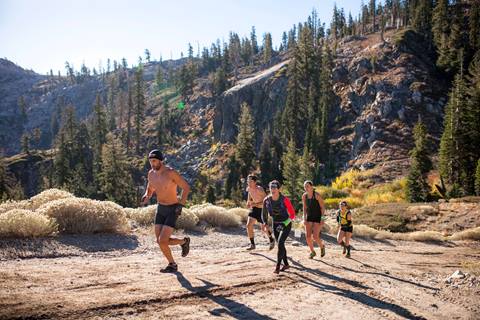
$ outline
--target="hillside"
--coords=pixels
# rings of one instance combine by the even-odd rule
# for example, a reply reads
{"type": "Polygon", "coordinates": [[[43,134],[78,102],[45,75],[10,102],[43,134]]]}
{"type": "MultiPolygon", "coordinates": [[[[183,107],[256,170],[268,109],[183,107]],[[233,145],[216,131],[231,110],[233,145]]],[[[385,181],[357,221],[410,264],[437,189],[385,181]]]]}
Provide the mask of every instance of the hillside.
{"type": "MultiPolygon", "coordinates": [[[[443,108],[446,102],[447,83],[436,74],[432,53],[420,43],[417,35],[411,30],[389,30],[382,41],[379,34],[346,37],[338,45],[335,56],[333,74],[335,101],[331,108],[330,121],[331,143],[337,172],[353,167],[360,168],[380,167],[380,179],[390,180],[404,175],[408,164],[408,152],[413,144],[411,131],[414,123],[421,117],[427,122],[429,134],[437,145],[442,131],[443,108]]],[[[208,77],[204,76],[196,79],[193,93],[188,98],[184,112],[180,114],[176,137],[167,150],[169,163],[178,168],[192,181],[201,172],[210,171],[218,180],[225,176],[224,162],[236,138],[240,105],[245,102],[250,105],[255,122],[257,152],[260,145],[263,129],[275,121],[275,115],[285,106],[287,79],[286,73],[289,61],[288,54],[275,57],[278,63],[262,68],[240,68],[237,83],[231,79],[231,85],[219,97],[213,97],[210,92],[208,77]]],[[[2,66],[0,88],[5,94],[2,98],[2,119],[13,119],[0,128],[5,154],[10,155],[19,151],[22,125],[14,105],[21,95],[25,96],[27,107],[27,119],[24,125],[26,133],[36,128],[41,128],[42,136],[38,148],[47,148],[51,142],[50,127],[52,115],[58,112],[59,101],[73,105],[79,120],[90,118],[97,92],[107,100],[109,85],[108,77],[93,76],[81,83],[69,85],[67,79],[51,79],[24,70],[2,59],[2,66]],[[16,124],[12,131],[11,122],[16,124]]],[[[160,63],[152,62],[145,65],[144,77],[147,103],[144,139],[148,147],[155,139],[156,119],[161,112],[165,98],[172,105],[177,104],[180,98],[173,87],[155,91],[154,77],[160,63]]],[[[181,61],[162,62],[164,71],[181,66],[181,61]]],[[[127,79],[133,77],[133,71],[128,69],[114,75],[121,81],[122,72],[127,79]]],[[[125,120],[117,113],[117,122],[120,129],[125,127],[125,120]]]]}

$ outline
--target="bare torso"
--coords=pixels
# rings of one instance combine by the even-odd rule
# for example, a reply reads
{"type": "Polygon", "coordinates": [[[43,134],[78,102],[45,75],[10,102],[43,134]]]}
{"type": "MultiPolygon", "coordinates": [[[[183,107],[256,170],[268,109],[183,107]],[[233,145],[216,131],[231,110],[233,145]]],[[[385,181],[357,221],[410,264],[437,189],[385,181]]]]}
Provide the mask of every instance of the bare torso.
{"type": "Polygon", "coordinates": [[[261,186],[257,186],[254,188],[248,188],[249,195],[251,199],[253,208],[254,207],[261,208],[263,207],[263,201],[266,195],[265,191],[264,190],[261,186]]]}
{"type": "Polygon", "coordinates": [[[173,169],[166,167],[158,171],[150,170],[148,176],[148,180],[150,188],[153,189],[156,194],[157,202],[163,205],[170,205],[175,204],[179,202],[177,194],[177,185],[173,179],[172,176],[173,169]]]}

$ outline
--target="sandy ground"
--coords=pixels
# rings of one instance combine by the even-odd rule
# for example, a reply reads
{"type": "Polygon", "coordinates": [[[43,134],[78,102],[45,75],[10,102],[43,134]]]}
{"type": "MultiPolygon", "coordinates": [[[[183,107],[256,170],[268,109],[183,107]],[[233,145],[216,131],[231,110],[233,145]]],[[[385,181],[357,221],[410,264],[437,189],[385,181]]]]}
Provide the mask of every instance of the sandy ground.
{"type": "Polygon", "coordinates": [[[112,235],[66,236],[52,239],[30,240],[0,240],[0,318],[38,318],[87,319],[94,318],[201,319],[212,318],[247,319],[480,319],[480,280],[473,276],[450,285],[444,281],[452,272],[468,264],[480,261],[480,242],[441,243],[431,244],[413,242],[354,240],[351,260],[343,257],[333,238],[324,234],[328,254],[323,258],[308,259],[308,249],[294,238],[288,239],[287,248],[292,268],[278,276],[273,274],[276,249],[268,251],[266,238],[257,236],[257,251],[245,252],[247,241],[244,229],[189,234],[193,241],[189,257],[181,258],[179,248],[173,248],[179,267],[177,274],[163,274],[158,271],[165,263],[150,231],[141,229],[128,236],[112,235]]]}

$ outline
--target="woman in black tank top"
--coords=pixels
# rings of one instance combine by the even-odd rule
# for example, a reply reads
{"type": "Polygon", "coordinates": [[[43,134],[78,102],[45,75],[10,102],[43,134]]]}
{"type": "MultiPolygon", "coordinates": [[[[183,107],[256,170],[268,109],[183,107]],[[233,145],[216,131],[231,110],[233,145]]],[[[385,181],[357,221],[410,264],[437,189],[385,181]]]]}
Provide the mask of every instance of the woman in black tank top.
{"type": "Polygon", "coordinates": [[[324,205],[323,200],[319,194],[314,190],[312,181],[308,180],[304,182],[304,188],[306,192],[302,196],[303,209],[304,217],[304,221],[307,243],[310,249],[310,259],[313,259],[316,255],[314,248],[314,241],[321,249],[321,257],[325,256],[325,247],[321,239],[321,231],[323,224],[323,219],[324,205]]]}

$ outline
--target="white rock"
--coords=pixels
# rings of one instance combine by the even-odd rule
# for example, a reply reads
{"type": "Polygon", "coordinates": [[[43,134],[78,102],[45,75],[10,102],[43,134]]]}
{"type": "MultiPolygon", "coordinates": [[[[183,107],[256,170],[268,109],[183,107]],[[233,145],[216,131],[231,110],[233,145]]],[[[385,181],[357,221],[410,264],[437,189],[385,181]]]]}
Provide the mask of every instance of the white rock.
{"type": "Polygon", "coordinates": [[[449,276],[449,279],[461,279],[465,278],[465,274],[459,270],[457,270],[449,276]]]}

